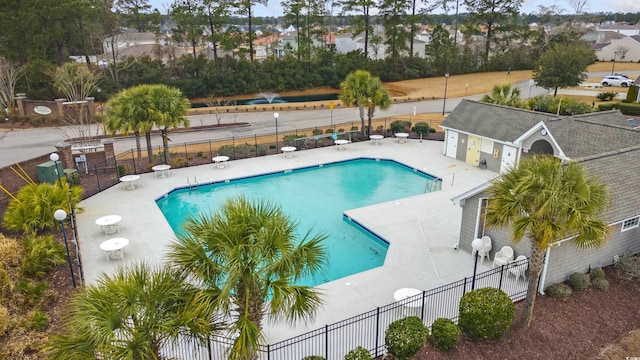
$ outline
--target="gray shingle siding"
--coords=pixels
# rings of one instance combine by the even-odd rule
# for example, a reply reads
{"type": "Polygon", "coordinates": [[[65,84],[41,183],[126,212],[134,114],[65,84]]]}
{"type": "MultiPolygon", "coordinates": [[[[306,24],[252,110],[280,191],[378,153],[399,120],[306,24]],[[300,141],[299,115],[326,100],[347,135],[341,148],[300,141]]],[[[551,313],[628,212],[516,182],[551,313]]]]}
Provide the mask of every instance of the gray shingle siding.
{"type": "MultiPolygon", "coordinates": [[[[493,148],[500,151],[498,158],[493,158],[493,154],[481,153],[480,157],[487,161],[487,171],[499,172],[505,144],[523,149],[521,156],[529,156],[528,151],[536,141],[544,140],[550,145],[555,156],[565,155],[566,159],[582,164],[590,176],[594,176],[602,183],[606,184],[610,199],[609,205],[602,217],[606,223],[611,225],[608,240],[600,248],[582,249],[568,241],[551,248],[544,287],[567,279],[573,272],[587,272],[590,266],[604,266],[612,264],[614,255],[635,254],[640,252],[640,227],[622,233],[620,222],[640,214],[640,131],[631,128],[622,114],[617,111],[602,112],[577,116],[563,117],[467,100],[463,100],[445,120],[441,126],[459,133],[457,160],[466,161],[468,135],[480,136],[494,141],[493,148]],[[549,133],[543,136],[538,129],[543,123],[549,133]]],[[[479,200],[487,194],[471,192],[461,203],[463,207],[459,244],[459,248],[471,252],[471,242],[475,237],[479,200]]],[[[491,259],[504,244],[514,248],[515,255],[530,255],[530,243],[526,238],[514,246],[508,229],[491,228],[484,231],[492,238],[491,259]]]]}
{"type": "Polygon", "coordinates": [[[617,225],[609,228],[610,232],[610,236],[601,247],[586,249],[580,248],[570,242],[564,242],[560,247],[555,246],[551,248],[548,267],[544,287],[547,288],[553,284],[567,280],[572,273],[577,272],[589,272],[590,266],[599,267],[611,265],[614,261],[614,255],[623,256],[640,252],[640,228],[633,229],[625,232],[621,232],[621,225],[617,225]],[[589,259],[588,263],[585,259],[589,259]]]}

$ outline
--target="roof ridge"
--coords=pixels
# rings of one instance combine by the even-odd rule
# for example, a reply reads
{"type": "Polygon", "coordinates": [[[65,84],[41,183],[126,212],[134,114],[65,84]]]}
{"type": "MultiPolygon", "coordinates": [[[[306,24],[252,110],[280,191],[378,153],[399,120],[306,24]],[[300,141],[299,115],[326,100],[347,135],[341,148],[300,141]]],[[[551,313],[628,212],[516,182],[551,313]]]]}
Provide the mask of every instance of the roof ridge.
{"type": "Polygon", "coordinates": [[[614,150],[602,153],[592,155],[579,158],[571,159],[572,161],[577,162],[584,162],[596,159],[598,159],[610,156],[618,155],[624,153],[640,150],[640,145],[635,146],[619,149],[614,150]]]}

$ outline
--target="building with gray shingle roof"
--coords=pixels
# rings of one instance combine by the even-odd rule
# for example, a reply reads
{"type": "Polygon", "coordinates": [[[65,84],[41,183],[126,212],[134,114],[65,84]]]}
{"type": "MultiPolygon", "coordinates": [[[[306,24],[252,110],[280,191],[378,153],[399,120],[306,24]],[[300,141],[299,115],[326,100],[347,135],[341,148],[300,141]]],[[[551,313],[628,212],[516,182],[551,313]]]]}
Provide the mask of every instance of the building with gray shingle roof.
{"type": "MultiPolygon", "coordinates": [[[[625,116],[618,111],[610,111],[571,116],[561,116],[467,100],[463,100],[440,125],[445,131],[444,155],[496,172],[496,176],[515,166],[521,158],[535,154],[550,154],[564,161],[580,162],[590,174],[608,186],[609,206],[603,218],[609,225],[610,235],[604,245],[596,249],[581,249],[569,244],[548,248],[540,287],[544,289],[554,283],[566,280],[573,272],[587,272],[591,267],[608,265],[621,255],[640,253],[640,130],[633,127],[625,116]]],[[[471,240],[486,235],[492,238],[494,252],[506,245],[512,246],[517,254],[530,255],[528,240],[513,245],[508,229],[487,229],[482,223],[484,207],[489,200],[486,190],[491,183],[487,183],[457,196],[451,200],[463,208],[459,246],[471,251],[471,240]]]]}

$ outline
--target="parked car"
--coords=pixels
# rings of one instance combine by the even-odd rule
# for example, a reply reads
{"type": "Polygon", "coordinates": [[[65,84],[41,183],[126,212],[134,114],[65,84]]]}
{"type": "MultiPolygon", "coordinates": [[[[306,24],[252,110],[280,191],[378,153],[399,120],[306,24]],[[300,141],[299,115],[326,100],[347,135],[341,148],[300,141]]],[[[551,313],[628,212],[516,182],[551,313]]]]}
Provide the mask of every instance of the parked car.
{"type": "Polygon", "coordinates": [[[633,85],[634,81],[623,76],[618,75],[615,75],[611,76],[605,76],[600,82],[602,86],[607,86],[628,87],[632,85],[633,85]]]}

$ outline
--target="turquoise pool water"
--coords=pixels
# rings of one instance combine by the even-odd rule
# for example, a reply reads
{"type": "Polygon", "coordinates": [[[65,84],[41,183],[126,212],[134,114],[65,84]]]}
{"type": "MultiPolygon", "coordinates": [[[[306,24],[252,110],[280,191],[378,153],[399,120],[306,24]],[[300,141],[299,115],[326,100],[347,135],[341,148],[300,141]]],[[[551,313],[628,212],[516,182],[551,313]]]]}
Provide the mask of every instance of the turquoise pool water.
{"type": "Polygon", "coordinates": [[[181,231],[181,225],[188,216],[201,212],[214,213],[225,199],[242,194],[251,198],[264,198],[279,204],[292,219],[299,222],[299,231],[303,233],[310,228],[315,232],[324,232],[329,235],[325,243],[329,253],[329,265],[325,274],[301,281],[302,284],[314,286],[383,265],[389,244],[342,215],[347,210],[425,193],[429,189],[438,188],[440,182],[429,175],[393,161],[370,159],[352,160],[239,179],[199,186],[198,190],[178,189],[155,201],[176,234],[181,231]]]}

